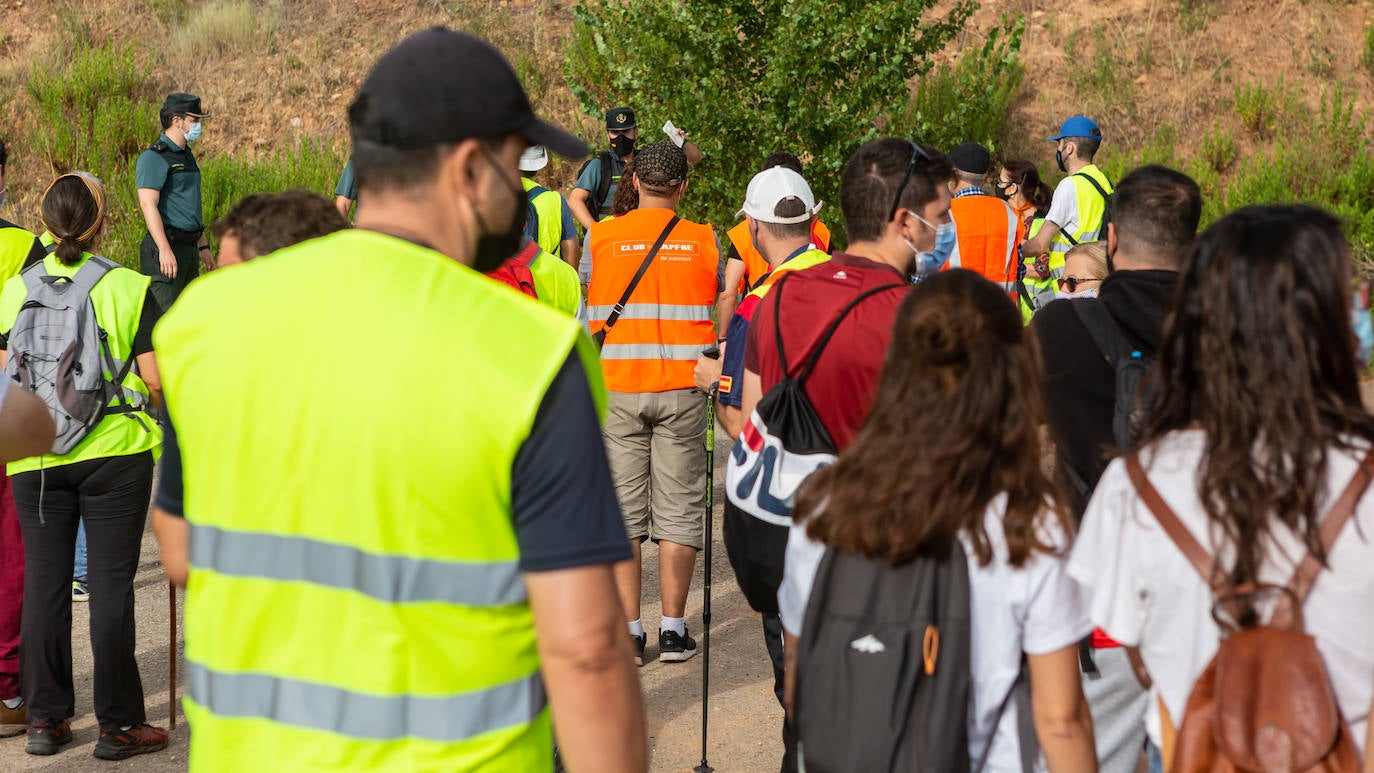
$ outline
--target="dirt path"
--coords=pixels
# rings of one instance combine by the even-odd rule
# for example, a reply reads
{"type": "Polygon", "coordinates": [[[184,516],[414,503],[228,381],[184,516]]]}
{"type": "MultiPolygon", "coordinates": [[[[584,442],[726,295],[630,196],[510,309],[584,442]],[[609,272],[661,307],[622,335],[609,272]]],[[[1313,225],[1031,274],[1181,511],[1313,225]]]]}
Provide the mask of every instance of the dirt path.
{"type": "MultiPolygon", "coordinates": [[[[721,540],[720,505],[729,440],[722,431],[718,433],[713,563],[713,623],[711,633],[711,688],[708,761],[719,772],[776,770],[781,756],[780,728],[781,712],[773,696],[771,671],[761,638],[759,618],[744,601],[733,578],[721,540]]],[[[0,771],[140,771],[167,773],[186,770],[188,730],[180,710],[168,750],[114,764],[91,757],[99,733],[92,707],[92,662],[87,631],[89,616],[86,604],[73,605],[73,650],[77,709],[73,724],[75,741],[54,757],[34,757],[24,753],[24,737],[0,739],[0,771]]],[[[702,656],[683,664],[664,664],[649,659],[640,671],[647,707],[652,772],[688,772],[700,762],[702,656]]],[[[135,581],[138,633],[137,653],[147,700],[149,721],[165,728],[168,717],[169,610],[167,585],[159,563],[151,528],[145,534],[139,571],[135,581]]],[[[646,627],[656,630],[659,613],[656,549],[645,549],[645,600],[643,612],[646,627]]],[[[693,635],[701,639],[701,562],[688,604],[688,624],[693,635]]],[[[183,694],[184,662],[178,675],[178,695],[183,694]]],[[[657,656],[652,635],[647,656],[657,656]]]]}

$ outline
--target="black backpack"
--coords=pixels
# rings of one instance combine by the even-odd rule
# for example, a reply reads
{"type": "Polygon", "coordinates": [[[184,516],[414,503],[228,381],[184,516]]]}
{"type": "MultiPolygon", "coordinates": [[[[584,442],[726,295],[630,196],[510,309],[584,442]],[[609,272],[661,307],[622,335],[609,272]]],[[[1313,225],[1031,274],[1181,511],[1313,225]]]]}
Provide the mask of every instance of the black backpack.
{"type": "MultiPolygon", "coordinates": [[[[838,312],[824,330],[808,358],[798,365],[788,363],[780,324],[775,324],[775,345],[786,376],[763,395],[733,447],[726,471],[726,491],[729,503],[724,512],[724,541],[737,580],[750,606],[760,613],[777,613],[776,595],[782,576],[783,557],[791,523],[794,499],[808,475],[833,463],[837,454],[834,442],[806,394],[805,385],[838,327],[851,311],[870,296],[905,285],[893,283],[861,291],[838,312]]],[[[775,319],[780,320],[782,296],[791,274],[787,275],[771,289],[775,319]]]]}
{"type": "Polygon", "coordinates": [[[944,556],[917,558],[898,566],[828,548],[817,570],[798,647],[794,711],[800,759],[809,773],[833,771],[893,771],[928,773],[981,773],[1001,720],[1010,701],[1017,700],[1022,769],[1030,773],[1038,756],[1029,697],[1029,681],[1024,659],[1020,675],[1000,705],[988,745],[978,762],[970,764],[967,727],[971,689],[971,596],[967,557],[957,540],[944,556]]]}
{"type": "MultiPolygon", "coordinates": [[[[1144,424],[1144,412],[1153,394],[1154,386],[1145,379],[1154,358],[1132,345],[1100,300],[1095,298],[1070,300],[1070,305],[1093,340],[1095,345],[1115,373],[1115,391],[1112,430],[1117,453],[1124,454],[1134,449],[1144,424]]],[[[1086,503],[1093,491],[1087,482],[1061,455],[1059,462],[1081,502],[1086,503]]]]}
{"type": "Polygon", "coordinates": [[[607,200],[610,192],[610,187],[614,175],[613,166],[616,160],[614,153],[610,151],[604,151],[596,156],[584,162],[579,168],[577,175],[578,180],[589,164],[599,162],[601,166],[600,182],[593,196],[588,196],[587,207],[593,220],[599,220],[603,209],[608,208],[611,202],[607,200]]]}

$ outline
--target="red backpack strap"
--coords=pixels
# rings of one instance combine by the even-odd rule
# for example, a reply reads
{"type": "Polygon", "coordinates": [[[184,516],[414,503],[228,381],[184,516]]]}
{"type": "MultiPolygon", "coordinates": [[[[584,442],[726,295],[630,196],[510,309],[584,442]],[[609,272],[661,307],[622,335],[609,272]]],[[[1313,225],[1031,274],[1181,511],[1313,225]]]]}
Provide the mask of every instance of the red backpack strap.
{"type": "Polygon", "coordinates": [[[1168,536],[1189,561],[1210,589],[1215,592],[1217,588],[1215,560],[1197,540],[1167,504],[1148,478],[1140,462],[1139,453],[1133,453],[1125,457],[1127,472],[1139,496],[1168,536]]]}

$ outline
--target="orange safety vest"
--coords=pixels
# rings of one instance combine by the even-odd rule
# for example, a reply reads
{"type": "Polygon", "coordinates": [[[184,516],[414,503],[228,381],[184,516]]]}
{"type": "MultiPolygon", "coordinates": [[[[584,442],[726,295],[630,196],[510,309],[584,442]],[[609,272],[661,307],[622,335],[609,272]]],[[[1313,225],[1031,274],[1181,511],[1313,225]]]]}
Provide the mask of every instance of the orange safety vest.
{"type": "MultiPolygon", "coordinates": [[[[768,263],[752,244],[746,221],[741,221],[726,234],[745,264],[745,273],[737,290],[739,294],[745,293],[755,288],[758,282],[772,270],[768,263]]],[[[831,234],[826,225],[818,220],[813,223],[810,242],[818,249],[828,253],[830,248],[831,234]]]]}
{"type": "Polygon", "coordinates": [[[955,198],[951,203],[951,214],[956,224],[957,248],[948,263],[948,268],[965,268],[976,272],[1010,292],[1014,292],[1017,272],[1015,248],[1021,239],[1023,226],[1010,204],[991,196],[977,195],[955,198]]]}
{"type": "MultiPolygon", "coordinates": [[[[718,291],[719,250],[712,227],[682,219],[674,228],[627,303],[621,316],[606,338],[601,353],[606,389],[617,392],[647,393],[694,387],[693,369],[701,352],[716,341],[712,315],[718,291]]],[[[595,335],[602,327],[657,238],[674,214],[669,208],[638,209],[612,220],[599,222],[591,233],[592,276],[587,291],[587,316],[591,333],[595,335]]]]}

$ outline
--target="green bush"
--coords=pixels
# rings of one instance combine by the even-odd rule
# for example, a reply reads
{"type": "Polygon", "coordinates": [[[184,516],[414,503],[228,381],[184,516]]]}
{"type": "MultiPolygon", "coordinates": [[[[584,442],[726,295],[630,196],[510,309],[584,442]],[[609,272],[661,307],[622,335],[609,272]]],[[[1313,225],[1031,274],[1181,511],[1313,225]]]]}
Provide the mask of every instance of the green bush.
{"type": "Polygon", "coordinates": [[[1244,129],[1258,139],[1268,139],[1285,130],[1294,117],[1302,112],[1299,95],[1284,84],[1281,77],[1273,87],[1267,87],[1262,84],[1245,85],[1236,84],[1234,96],[1235,109],[1244,129]]]}
{"type": "MultiPolygon", "coordinates": [[[[1090,107],[1098,109],[1119,105],[1132,112],[1135,92],[1134,74],[1148,68],[1148,64],[1137,62],[1133,65],[1127,61],[1109,39],[1106,27],[1095,24],[1087,34],[1081,29],[1070,34],[1064,49],[1072,53],[1071,60],[1076,63],[1069,68],[1069,77],[1081,99],[1090,107]]],[[[1147,59],[1153,58],[1148,44],[1142,54],[1147,59]]],[[[1137,49],[1138,56],[1143,52],[1137,49]]]]}
{"type": "Polygon", "coordinates": [[[629,104],[637,110],[644,143],[661,138],[657,128],[666,118],[689,130],[706,157],[684,201],[684,216],[729,225],[749,179],[765,155],[786,148],[802,156],[819,199],[834,202],[842,166],[860,144],[880,135],[912,136],[914,115],[907,108],[911,81],[931,71],[935,57],[960,30],[976,5],[970,0],[958,0],[935,20],[922,20],[937,0],[878,0],[863,4],[808,0],[666,0],[649,3],[627,3],[622,0],[579,0],[564,70],[586,113],[596,115],[613,104],[629,104]]]}
{"type": "Polygon", "coordinates": [[[1200,150],[1200,155],[1213,170],[1218,173],[1226,171],[1236,161],[1238,153],[1234,139],[1229,131],[1218,125],[1213,127],[1202,139],[1200,150]]]}
{"type": "Polygon", "coordinates": [[[1024,66],[1018,58],[1025,25],[1024,17],[1013,22],[1004,16],[1001,26],[992,30],[981,49],[970,49],[952,63],[943,63],[919,79],[908,107],[908,120],[915,138],[944,150],[966,141],[976,141],[995,149],[1000,145],[1012,99],[1024,76],[1024,66]]]}
{"type": "Polygon", "coordinates": [[[1374,75],[1374,23],[1366,24],[1360,60],[1362,65],[1374,75]]]}

